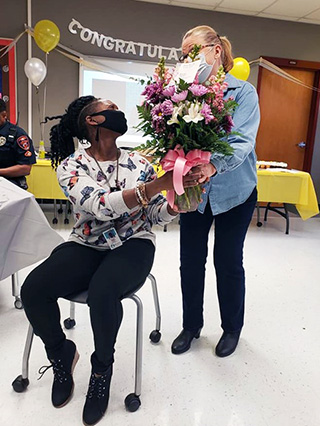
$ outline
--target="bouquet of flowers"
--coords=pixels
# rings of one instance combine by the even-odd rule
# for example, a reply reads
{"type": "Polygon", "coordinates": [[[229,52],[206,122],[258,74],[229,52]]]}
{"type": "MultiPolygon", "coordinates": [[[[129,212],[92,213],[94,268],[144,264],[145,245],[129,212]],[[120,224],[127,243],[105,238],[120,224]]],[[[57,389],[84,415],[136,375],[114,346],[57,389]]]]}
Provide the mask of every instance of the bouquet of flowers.
{"type": "MultiPolygon", "coordinates": [[[[180,78],[176,79],[166,66],[163,57],[155,70],[153,77],[148,81],[142,94],[144,98],[142,106],[137,106],[140,122],[137,127],[149,139],[146,143],[137,148],[151,155],[158,160],[165,171],[173,170],[174,190],[168,192],[167,197],[170,205],[175,207],[180,211],[186,211],[195,210],[201,201],[202,187],[183,188],[183,177],[193,167],[200,164],[209,163],[211,154],[218,153],[225,155],[231,155],[233,151],[227,140],[233,128],[232,114],[237,105],[234,99],[223,100],[223,94],[227,87],[225,80],[225,74],[221,66],[216,76],[212,76],[203,84],[199,83],[196,75],[192,82],[188,83],[180,78]]],[[[189,56],[192,62],[198,60],[198,56],[201,46],[195,45],[189,56]]]]}

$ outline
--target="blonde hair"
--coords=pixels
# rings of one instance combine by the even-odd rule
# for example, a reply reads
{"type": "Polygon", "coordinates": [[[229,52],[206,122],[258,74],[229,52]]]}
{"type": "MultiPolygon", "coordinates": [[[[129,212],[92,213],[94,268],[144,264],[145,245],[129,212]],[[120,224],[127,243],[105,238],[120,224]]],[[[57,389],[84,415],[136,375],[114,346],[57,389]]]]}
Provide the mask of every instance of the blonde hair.
{"type": "Polygon", "coordinates": [[[233,62],[232,47],[230,41],[224,36],[220,37],[217,33],[212,27],[203,25],[204,26],[198,26],[191,29],[183,36],[183,41],[192,35],[193,36],[199,36],[203,38],[206,44],[220,44],[222,48],[222,64],[224,68],[225,72],[229,72],[233,66],[233,62]]]}

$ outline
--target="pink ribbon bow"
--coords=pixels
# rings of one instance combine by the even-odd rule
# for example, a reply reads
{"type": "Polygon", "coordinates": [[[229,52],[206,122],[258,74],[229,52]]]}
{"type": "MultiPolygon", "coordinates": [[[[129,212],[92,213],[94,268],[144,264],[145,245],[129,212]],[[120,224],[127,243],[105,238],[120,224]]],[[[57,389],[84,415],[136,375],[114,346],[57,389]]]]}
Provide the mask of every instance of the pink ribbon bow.
{"type": "Polygon", "coordinates": [[[211,155],[210,151],[202,151],[198,149],[194,149],[186,154],[179,144],[173,150],[169,150],[165,157],[161,161],[160,163],[164,171],[169,171],[173,170],[173,182],[174,190],[169,190],[167,193],[167,200],[172,208],[174,204],[174,192],[178,195],[182,195],[185,191],[183,185],[183,177],[189,172],[191,168],[196,166],[200,164],[204,164],[209,163],[211,155]]]}

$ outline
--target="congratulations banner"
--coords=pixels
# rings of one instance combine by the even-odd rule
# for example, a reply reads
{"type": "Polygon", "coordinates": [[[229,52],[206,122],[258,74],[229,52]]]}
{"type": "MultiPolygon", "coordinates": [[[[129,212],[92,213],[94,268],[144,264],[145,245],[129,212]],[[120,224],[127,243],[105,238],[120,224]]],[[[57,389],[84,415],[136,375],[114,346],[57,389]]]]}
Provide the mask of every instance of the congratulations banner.
{"type": "Polygon", "coordinates": [[[79,36],[82,41],[87,42],[109,51],[114,51],[126,55],[130,54],[136,56],[140,56],[146,55],[151,58],[161,59],[162,56],[169,61],[171,60],[177,62],[180,55],[181,49],[172,47],[166,47],[157,45],[153,45],[141,42],[126,41],[121,39],[116,39],[108,35],[101,34],[88,28],[82,26],[80,22],[73,18],[68,27],[68,28],[71,33],[79,36]]]}

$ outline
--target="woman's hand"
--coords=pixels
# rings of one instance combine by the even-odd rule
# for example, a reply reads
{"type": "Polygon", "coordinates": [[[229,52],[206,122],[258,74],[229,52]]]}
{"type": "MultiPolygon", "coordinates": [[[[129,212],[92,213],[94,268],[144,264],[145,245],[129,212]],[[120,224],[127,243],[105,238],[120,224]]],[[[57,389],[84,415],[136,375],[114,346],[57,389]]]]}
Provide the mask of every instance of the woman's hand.
{"type": "MultiPolygon", "coordinates": [[[[171,172],[167,172],[156,180],[161,187],[161,190],[170,190],[174,189],[173,184],[173,171],[169,171],[171,172]]],[[[199,171],[194,172],[192,169],[187,175],[183,177],[183,186],[186,187],[191,187],[195,186],[199,184],[199,180],[201,177],[201,172],[199,171]]]]}
{"type": "Polygon", "coordinates": [[[200,176],[198,180],[199,185],[200,184],[209,182],[211,176],[215,175],[218,172],[212,163],[206,163],[208,164],[203,164],[193,167],[190,172],[195,175],[199,174],[200,176]]]}

